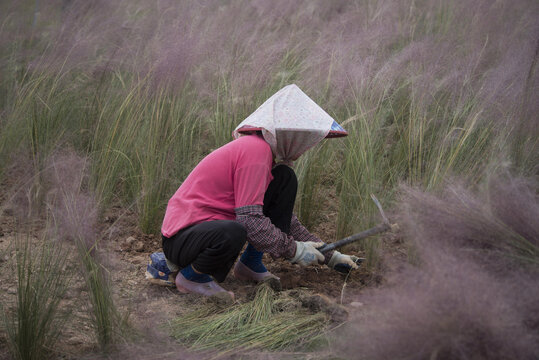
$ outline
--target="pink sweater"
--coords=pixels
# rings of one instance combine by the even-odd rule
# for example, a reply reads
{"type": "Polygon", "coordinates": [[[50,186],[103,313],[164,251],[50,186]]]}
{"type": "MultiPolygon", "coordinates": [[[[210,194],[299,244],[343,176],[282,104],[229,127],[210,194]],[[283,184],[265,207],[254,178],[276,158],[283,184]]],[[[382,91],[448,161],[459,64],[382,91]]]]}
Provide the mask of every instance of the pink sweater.
{"type": "Polygon", "coordinates": [[[236,216],[234,209],[248,205],[263,205],[264,194],[272,178],[271,171],[273,158],[270,146],[261,137],[254,135],[248,135],[239,138],[214,151],[207,156],[196,166],[169,201],[162,226],[162,234],[167,237],[171,237],[180,230],[194,224],[211,220],[234,220],[236,216]]]}

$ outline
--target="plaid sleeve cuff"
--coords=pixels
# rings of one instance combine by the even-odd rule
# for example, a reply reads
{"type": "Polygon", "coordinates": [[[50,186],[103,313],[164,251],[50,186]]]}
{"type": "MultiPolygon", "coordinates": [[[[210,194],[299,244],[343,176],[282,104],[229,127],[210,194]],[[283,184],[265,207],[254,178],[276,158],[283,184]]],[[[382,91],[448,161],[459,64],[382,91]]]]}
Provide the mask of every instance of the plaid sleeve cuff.
{"type": "Polygon", "coordinates": [[[256,250],[269,253],[274,258],[284,257],[285,258],[291,258],[295,255],[296,245],[293,237],[289,236],[273,225],[268,217],[264,216],[262,206],[258,205],[250,205],[241,207],[235,209],[236,215],[236,221],[243,225],[247,231],[247,238],[250,244],[254,246],[256,250]]]}
{"type": "Polygon", "coordinates": [[[236,214],[236,216],[243,215],[263,215],[263,207],[260,205],[249,205],[240,207],[234,209],[236,214]]]}

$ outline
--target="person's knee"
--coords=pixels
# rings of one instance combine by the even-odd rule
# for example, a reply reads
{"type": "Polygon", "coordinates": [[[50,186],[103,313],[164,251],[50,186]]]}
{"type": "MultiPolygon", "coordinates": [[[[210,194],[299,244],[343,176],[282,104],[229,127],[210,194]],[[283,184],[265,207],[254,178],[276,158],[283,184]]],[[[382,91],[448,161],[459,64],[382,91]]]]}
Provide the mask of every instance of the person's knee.
{"type": "Polygon", "coordinates": [[[222,230],[223,232],[223,236],[226,240],[228,244],[231,248],[235,249],[239,252],[245,243],[247,238],[247,232],[244,226],[239,223],[235,221],[228,221],[225,225],[222,230]]]}

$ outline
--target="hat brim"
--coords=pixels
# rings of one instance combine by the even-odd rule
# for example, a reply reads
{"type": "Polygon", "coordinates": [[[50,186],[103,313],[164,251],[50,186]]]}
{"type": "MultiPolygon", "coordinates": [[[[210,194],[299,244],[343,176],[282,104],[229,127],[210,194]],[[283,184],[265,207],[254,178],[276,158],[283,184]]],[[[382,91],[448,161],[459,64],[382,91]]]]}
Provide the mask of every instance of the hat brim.
{"type": "MultiPolygon", "coordinates": [[[[254,133],[253,132],[264,130],[260,127],[244,126],[236,131],[239,133],[244,134],[254,133]]],[[[330,130],[326,138],[335,138],[344,137],[348,135],[348,132],[344,131],[342,131],[330,130]]]]}
{"type": "Polygon", "coordinates": [[[348,132],[344,131],[342,131],[330,130],[330,131],[326,137],[327,138],[336,138],[348,136],[348,132]]]}

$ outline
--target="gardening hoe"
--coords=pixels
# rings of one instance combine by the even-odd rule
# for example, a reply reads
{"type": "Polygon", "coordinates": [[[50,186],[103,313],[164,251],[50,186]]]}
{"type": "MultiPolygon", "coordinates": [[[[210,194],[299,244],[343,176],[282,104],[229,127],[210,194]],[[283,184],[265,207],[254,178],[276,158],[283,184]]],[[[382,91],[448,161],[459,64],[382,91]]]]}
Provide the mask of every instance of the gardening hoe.
{"type": "MultiPolygon", "coordinates": [[[[330,244],[326,244],[319,248],[316,249],[322,253],[325,253],[329,251],[334,250],[348,244],[352,243],[370,236],[388,231],[394,231],[398,230],[398,224],[391,224],[385,214],[380,203],[376,197],[372,193],[371,195],[372,199],[378,208],[382,217],[383,222],[374,227],[361,232],[350,236],[330,244]]],[[[356,262],[359,266],[365,259],[360,257],[356,262]]],[[[348,272],[347,269],[336,269],[337,271],[344,272],[348,272]]]]}

